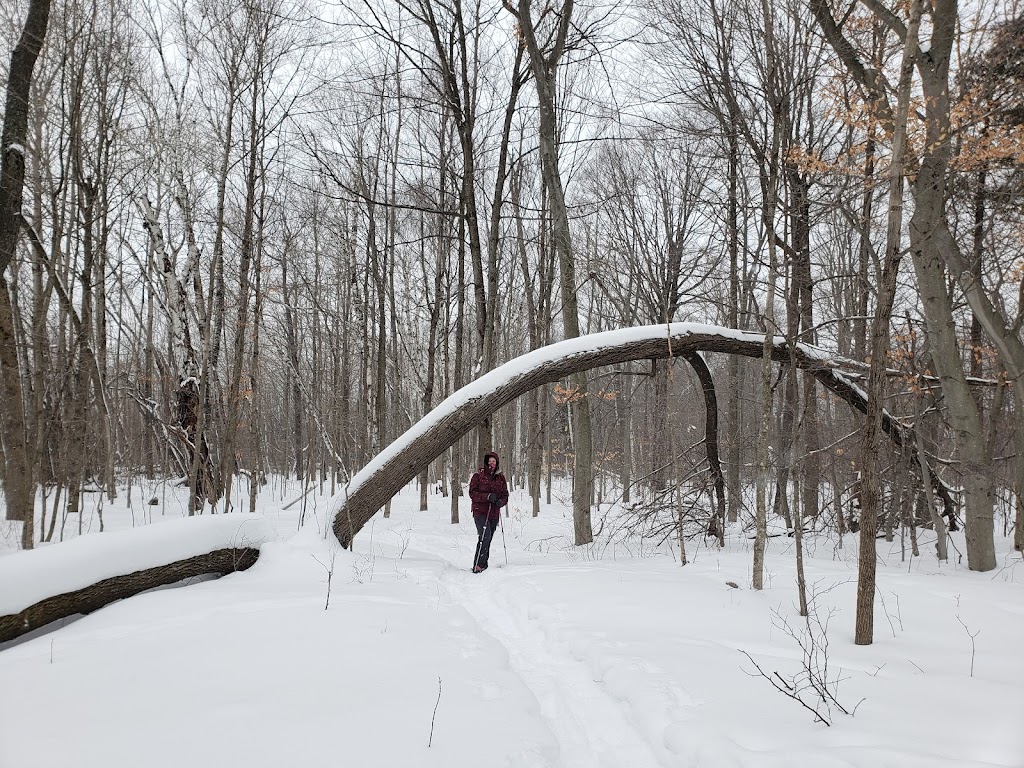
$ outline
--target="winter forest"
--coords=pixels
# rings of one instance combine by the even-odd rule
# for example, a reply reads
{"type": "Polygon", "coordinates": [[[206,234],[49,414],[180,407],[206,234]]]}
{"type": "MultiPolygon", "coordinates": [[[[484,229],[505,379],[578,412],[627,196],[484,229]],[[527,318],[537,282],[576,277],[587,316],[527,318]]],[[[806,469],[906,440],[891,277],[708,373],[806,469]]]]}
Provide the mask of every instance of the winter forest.
{"type": "MultiPolygon", "coordinates": [[[[881,673],[903,628],[886,599],[898,586],[928,655],[954,654],[959,677],[909,689],[938,706],[987,701],[974,717],[1000,736],[945,735],[923,753],[937,723],[922,710],[894,740],[864,741],[834,765],[1020,765],[1023,664],[1011,650],[1022,635],[1020,556],[1024,538],[1024,6],[1017,0],[959,4],[954,0],[337,0],[11,0],[0,9],[0,85],[5,93],[0,163],[0,642],[0,765],[111,764],[111,741],[93,733],[83,756],[33,751],[11,690],[36,690],[42,708],[87,684],[84,660],[62,679],[17,658],[53,665],[63,638],[123,631],[177,611],[251,598],[268,584],[306,585],[329,615],[361,588],[385,590],[335,631],[392,620],[367,613],[415,588],[505,645],[488,689],[515,692],[503,736],[472,736],[468,753],[395,746],[369,727],[363,765],[476,765],[493,745],[510,765],[818,765],[837,743],[805,735],[841,717],[876,735],[875,718],[906,717],[896,702],[872,711],[870,701],[901,697],[914,667],[881,673]],[[761,620],[805,659],[789,677],[771,674],[768,648],[723,638],[736,679],[724,689],[800,720],[804,759],[763,735],[692,737],[681,724],[689,701],[663,681],[697,675],[700,643],[687,671],[672,666],[671,640],[619,657],[589,623],[602,614],[670,639],[700,613],[660,626],[670,577],[715,603],[743,593],[761,620]],[[491,551],[492,573],[465,576],[476,542],[466,485],[493,449],[512,493],[491,551]],[[604,686],[645,725],[619,734],[623,716],[569,699],[568,670],[588,664],[581,686],[604,686]],[[843,703],[825,651],[831,647],[865,689],[891,674],[892,692],[843,703]],[[925,608],[938,578],[957,607],[925,608]],[[614,591],[625,571],[639,584],[632,598],[614,591]],[[605,753],[593,732],[622,736],[605,753]],[[586,565],[578,595],[564,580],[586,565]],[[195,586],[132,595],[192,578],[195,586]],[[584,740],[557,713],[575,712],[584,740]]],[[[438,740],[454,672],[430,670],[415,714],[438,740]]],[[[421,652],[444,656],[442,641],[386,652],[408,657],[384,685],[410,680],[421,652]]],[[[204,764],[232,762],[227,742],[207,734],[204,764]]],[[[320,764],[267,751],[247,764],[320,764]]],[[[165,764],[122,743],[124,764],[165,764]]],[[[372,638],[352,642],[364,661],[375,654],[372,638]]],[[[308,728],[332,728],[313,703],[308,728]]],[[[103,663],[115,670],[119,652],[107,645],[103,663]]],[[[209,642],[235,642],[227,624],[209,642]]]]}

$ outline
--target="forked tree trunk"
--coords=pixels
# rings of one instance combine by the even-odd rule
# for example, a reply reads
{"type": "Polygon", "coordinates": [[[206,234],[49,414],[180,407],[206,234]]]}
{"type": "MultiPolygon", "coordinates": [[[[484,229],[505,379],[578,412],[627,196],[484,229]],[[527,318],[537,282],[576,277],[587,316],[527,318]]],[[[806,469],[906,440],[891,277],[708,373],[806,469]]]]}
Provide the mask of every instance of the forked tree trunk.
{"type": "Polygon", "coordinates": [[[945,186],[951,151],[948,75],[948,66],[956,14],[954,1],[934,10],[937,25],[925,66],[920,67],[926,114],[926,149],[914,187],[915,210],[910,225],[911,249],[932,341],[932,361],[940,378],[962,464],[966,507],[965,532],[970,570],[987,571],[996,567],[994,544],[994,491],[992,477],[988,470],[991,454],[985,435],[981,412],[967,382],[959,351],[957,330],[954,323],[946,281],[947,267],[957,274],[973,311],[989,333],[1008,369],[1024,364],[1024,346],[1017,337],[1016,344],[1002,344],[1006,327],[983,310],[981,287],[972,281],[966,264],[958,264],[959,250],[949,233],[945,213],[946,197],[945,186]]]}
{"type": "MultiPolygon", "coordinates": [[[[149,200],[143,197],[138,202],[144,219],[143,226],[149,233],[152,250],[163,278],[164,294],[164,306],[170,326],[171,343],[177,387],[174,409],[177,428],[175,434],[184,442],[188,456],[188,470],[191,483],[189,514],[193,514],[202,508],[212,488],[212,468],[203,422],[201,385],[198,380],[200,373],[191,338],[185,290],[176,272],[174,263],[168,251],[159,219],[149,200]]],[[[203,340],[208,342],[209,334],[203,340]]]]}

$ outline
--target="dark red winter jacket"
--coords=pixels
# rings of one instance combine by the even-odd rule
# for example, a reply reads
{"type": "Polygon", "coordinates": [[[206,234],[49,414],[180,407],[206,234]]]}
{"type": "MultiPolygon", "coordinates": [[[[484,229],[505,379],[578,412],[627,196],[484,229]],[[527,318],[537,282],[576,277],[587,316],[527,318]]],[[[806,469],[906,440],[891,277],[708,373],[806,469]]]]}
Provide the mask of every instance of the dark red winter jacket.
{"type": "Polygon", "coordinates": [[[506,480],[500,469],[497,453],[489,452],[483,456],[483,466],[472,476],[469,486],[469,495],[472,501],[472,515],[477,516],[487,515],[489,519],[496,520],[500,517],[499,509],[507,503],[509,494],[506,480]],[[488,459],[493,456],[497,464],[493,475],[488,468],[488,459]],[[487,499],[492,492],[498,499],[492,503],[487,499]]]}

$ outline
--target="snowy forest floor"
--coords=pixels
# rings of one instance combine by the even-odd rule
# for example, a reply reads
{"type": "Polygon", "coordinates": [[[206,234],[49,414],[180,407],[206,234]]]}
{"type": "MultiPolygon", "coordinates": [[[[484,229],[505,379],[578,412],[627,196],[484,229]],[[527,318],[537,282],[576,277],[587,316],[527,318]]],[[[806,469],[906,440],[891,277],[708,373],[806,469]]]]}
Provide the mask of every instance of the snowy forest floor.
{"type": "MultiPolygon", "coordinates": [[[[874,645],[853,645],[857,537],[811,537],[807,542],[807,578],[813,606],[809,624],[798,615],[792,538],[771,538],[764,591],[751,590],[751,542],[741,527],[730,528],[724,551],[697,538],[688,542],[689,565],[679,566],[677,543],[602,537],[590,547],[573,548],[567,499],[557,499],[533,519],[523,492],[514,492],[486,574],[469,573],[476,533],[464,501],[461,525],[449,524],[449,499],[431,495],[429,512],[419,512],[415,486],[394,497],[390,520],[378,514],[346,552],[325,534],[327,497],[310,494],[301,528],[302,504],[282,509],[301,489],[278,480],[260,499],[259,510],[279,531],[250,570],[186,586],[151,591],[43,633],[0,646],[0,767],[303,766],[638,768],[673,766],[717,768],[1024,766],[1024,567],[1006,539],[997,540],[1001,567],[983,575],[936,561],[931,532],[922,532],[921,557],[902,559],[900,542],[880,542],[874,645]],[[832,727],[772,685],[793,687],[832,727]],[[815,694],[811,679],[823,679],[835,702],[815,694]]],[[[185,504],[181,490],[163,484],[143,493],[161,504],[127,506],[124,494],[102,511],[107,531],[182,517],[185,504]]],[[[9,557],[16,538],[13,526],[0,520],[0,552],[9,557]]],[[[82,533],[96,536],[98,516],[87,508],[82,533]]],[[[64,532],[77,535],[77,519],[64,532]]]]}

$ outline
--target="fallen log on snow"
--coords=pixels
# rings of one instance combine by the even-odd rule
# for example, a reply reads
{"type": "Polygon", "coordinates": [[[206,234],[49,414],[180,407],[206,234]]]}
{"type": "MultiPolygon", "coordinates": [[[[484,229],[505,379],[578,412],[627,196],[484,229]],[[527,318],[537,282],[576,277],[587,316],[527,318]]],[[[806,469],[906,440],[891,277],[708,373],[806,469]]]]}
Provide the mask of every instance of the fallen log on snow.
{"type": "Polygon", "coordinates": [[[112,603],[154,588],[205,575],[220,575],[248,569],[257,561],[261,544],[275,536],[264,519],[245,515],[218,515],[193,517],[157,523],[130,530],[83,536],[72,540],[0,558],[0,642],[8,641],[63,618],[92,612],[112,603]]]}

